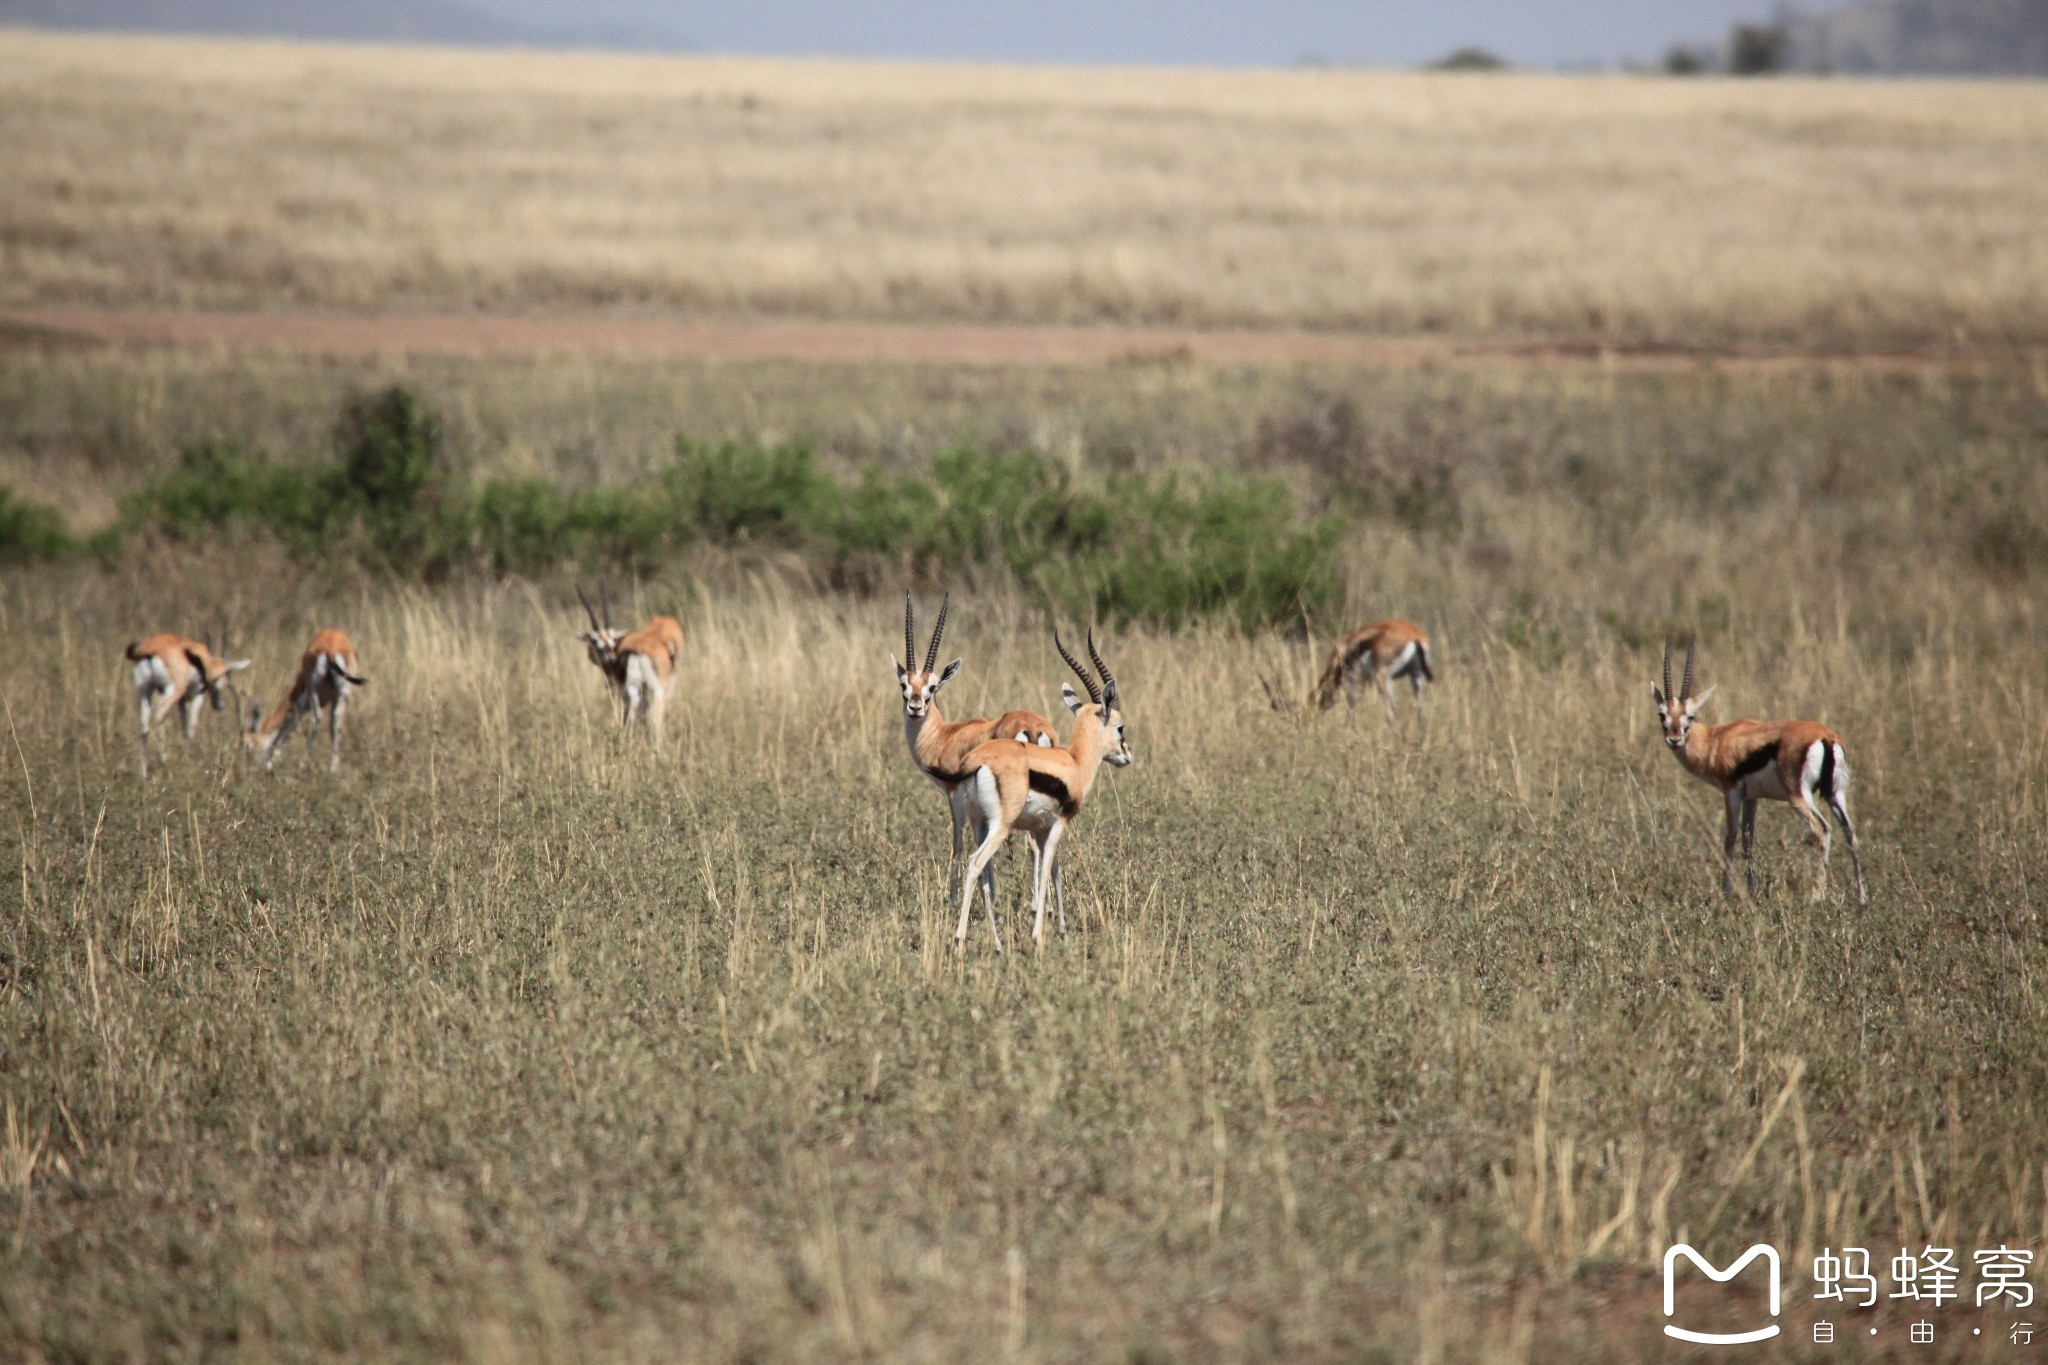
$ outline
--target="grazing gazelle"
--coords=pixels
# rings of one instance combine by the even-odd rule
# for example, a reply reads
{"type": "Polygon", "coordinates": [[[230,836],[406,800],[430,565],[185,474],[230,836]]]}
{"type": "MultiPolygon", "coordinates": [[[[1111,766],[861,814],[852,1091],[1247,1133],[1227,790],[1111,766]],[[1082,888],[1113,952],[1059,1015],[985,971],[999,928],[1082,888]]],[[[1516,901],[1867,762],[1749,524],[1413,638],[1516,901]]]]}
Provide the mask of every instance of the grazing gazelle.
{"type": "Polygon", "coordinates": [[[622,708],[622,722],[629,725],[638,717],[652,739],[658,740],[662,732],[666,706],[673,689],[675,670],[685,643],[681,626],[675,618],[663,615],[652,616],[639,630],[623,634],[611,625],[607,588],[600,582],[602,618],[579,586],[577,591],[590,623],[590,631],[578,634],[622,708]]]}
{"type": "MultiPolygon", "coordinates": [[[[1065,746],[1051,748],[994,740],[981,744],[966,757],[969,775],[965,785],[969,815],[987,831],[968,864],[955,942],[966,943],[974,880],[1014,828],[1031,833],[1036,851],[1033,885],[1033,941],[1042,944],[1045,901],[1049,885],[1058,888],[1058,844],[1067,826],[1078,816],[1104,761],[1120,767],[1133,761],[1120,711],[1118,684],[1088,637],[1089,654],[1101,676],[1101,684],[1067,651],[1055,632],[1055,647],[1089,690],[1086,704],[1063,683],[1062,695],[1076,718],[1073,735],[1065,746]]],[[[998,954],[1004,948],[991,906],[990,927],[998,954]]]]}
{"type": "Polygon", "coordinates": [[[148,775],[150,729],[165,720],[174,704],[181,711],[183,732],[188,741],[194,734],[198,712],[203,700],[217,710],[225,705],[225,690],[232,686],[231,675],[250,666],[250,660],[227,661],[215,655],[209,644],[169,633],[159,633],[126,647],[125,656],[132,664],[132,680],[138,696],[142,776],[148,775]]]}
{"type": "Polygon", "coordinates": [[[336,628],[319,629],[307,646],[289,691],[266,715],[260,703],[252,701],[244,729],[244,743],[258,768],[268,770],[278,749],[308,712],[314,721],[307,731],[307,755],[310,762],[315,731],[323,707],[327,713],[331,750],[329,771],[339,771],[342,718],[352,687],[365,685],[367,679],[357,674],[356,649],[347,635],[336,628]]]}
{"type": "Polygon", "coordinates": [[[1664,647],[1662,690],[1652,688],[1666,744],[1688,772],[1722,792],[1726,805],[1723,890],[1732,895],[1732,865],[1739,820],[1749,892],[1755,893],[1753,853],[1755,812],[1760,799],[1788,802],[1821,846],[1814,901],[1825,895],[1831,830],[1815,802],[1824,802],[1846,833],[1854,867],[1858,904],[1868,904],[1848,798],[1850,773],[1840,735],[1822,724],[1804,720],[1767,722],[1739,719],[1715,726],[1696,724],[1697,712],[1715,689],[1711,686],[1697,698],[1691,696],[1696,638],[1688,644],[1682,683],[1676,694],[1672,692],[1670,643],[1664,647]]]}
{"type": "MultiPolygon", "coordinates": [[[[895,668],[903,697],[905,739],[914,762],[947,796],[951,823],[952,852],[949,867],[948,897],[958,893],[963,849],[962,831],[969,823],[963,784],[971,770],[962,766],[967,754],[978,745],[993,739],[1049,748],[1056,740],[1050,720],[1029,710],[1012,710],[995,719],[978,718],[947,723],[936,708],[937,693],[963,666],[960,657],[951,661],[942,672],[934,673],[951,600],[945,597],[920,671],[916,666],[917,657],[913,602],[906,590],[904,623],[906,655],[895,668]]],[[[980,880],[993,912],[994,874],[992,865],[984,867],[980,880]]],[[[978,842],[982,830],[973,827],[978,842]]]]}
{"type": "Polygon", "coordinates": [[[1336,644],[1311,693],[1310,702],[1327,711],[1334,703],[1341,684],[1347,702],[1354,704],[1356,683],[1377,681],[1391,722],[1395,717],[1394,681],[1405,677],[1411,684],[1418,715],[1422,708],[1422,683],[1434,680],[1426,635],[1412,622],[1395,619],[1367,624],[1336,644]]]}

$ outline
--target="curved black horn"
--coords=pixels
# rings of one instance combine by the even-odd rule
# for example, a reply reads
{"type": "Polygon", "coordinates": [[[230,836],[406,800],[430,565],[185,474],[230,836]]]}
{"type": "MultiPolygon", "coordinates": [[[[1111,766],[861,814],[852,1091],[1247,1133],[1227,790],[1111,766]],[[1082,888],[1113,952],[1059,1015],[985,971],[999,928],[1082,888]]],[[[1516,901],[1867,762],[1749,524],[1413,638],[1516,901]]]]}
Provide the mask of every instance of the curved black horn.
{"type": "Polygon", "coordinates": [[[906,671],[914,668],[916,659],[914,616],[913,604],[910,592],[906,589],[904,596],[904,617],[905,649],[903,659],[903,665],[906,671]]]}
{"type": "Polygon", "coordinates": [[[1664,647],[1662,672],[1663,678],[1663,693],[1667,702],[1675,698],[1672,688],[1671,665],[1671,644],[1668,636],[1664,647]]]}
{"type": "Polygon", "coordinates": [[[1680,695],[1681,699],[1690,699],[1692,695],[1692,685],[1696,645],[1696,631],[1689,639],[1680,695]]]}
{"type": "Polygon", "coordinates": [[[590,623],[593,633],[598,634],[602,632],[597,613],[589,601],[582,587],[578,584],[576,590],[590,623]]]}
{"type": "Polygon", "coordinates": [[[1056,648],[1067,664],[1074,670],[1086,687],[1091,702],[1099,704],[1102,700],[1102,692],[1096,681],[1085,667],[1068,651],[1059,637],[1055,626],[1054,633],[1056,648]]]}
{"type": "Polygon", "coordinates": [[[1087,646],[1090,657],[1103,681],[1103,698],[1113,704],[1118,695],[1117,683],[1108,667],[1093,644],[1091,627],[1087,639],[1087,646]]]}
{"type": "Polygon", "coordinates": [[[950,597],[949,592],[942,600],[942,605],[925,659],[924,670],[928,675],[935,667],[946,622],[950,597]]]}

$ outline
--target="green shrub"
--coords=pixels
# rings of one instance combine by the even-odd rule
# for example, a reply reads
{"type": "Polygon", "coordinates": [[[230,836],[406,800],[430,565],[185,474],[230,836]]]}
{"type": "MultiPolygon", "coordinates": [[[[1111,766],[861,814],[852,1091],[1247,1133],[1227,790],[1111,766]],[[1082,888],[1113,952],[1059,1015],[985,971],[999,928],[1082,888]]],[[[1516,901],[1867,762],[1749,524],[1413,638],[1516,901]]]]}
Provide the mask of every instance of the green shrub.
{"type": "Polygon", "coordinates": [[[700,446],[678,437],[675,462],[662,477],[679,514],[707,534],[728,539],[762,539],[795,542],[836,517],[842,491],[819,467],[808,445],[793,443],[767,447],[726,442],[715,446],[700,446]]]}
{"type": "Polygon", "coordinates": [[[0,488],[0,564],[14,565],[70,557],[78,552],[80,545],[68,530],[61,516],[55,509],[17,496],[10,489],[0,488]]]}
{"type": "Polygon", "coordinates": [[[1063,464],[1037,452],[950,447],[925,464],[836,480],[805,443],[700,445],[680,438],[668,465],[630,484],[573,491],[536,479],[495,479],[464,489],[445,466],[440,422],[413,393],[395,388],[350,402],[336,424],[333,463],[271,464],[223,441],[194,447],[125,504],[123,524],[179,537],[230,524],[263,529],[296,546],[354,552],[397,571],[436,574],[466,564],[498,574],[597,564],[649,571],[696,542],[785,546],[816,562],[829,582],[873,589],[912,573],[943,577],[980,571],[1011,578],[1069,617],[1179,623],[1223,615],[1250,627],[1319,611],[1337,597],[1336,521],[1304,523],[1283,483],[1258,478],[1119,475],[1103,486],[1081,486],[1063,464]]]}
{"type": "Polygon", "coordinates": [[[340,463],[335,488],[337,499],[355,504],[351,510],[376,546],[399,568],[420,561],[439,547],[434,531],[444,473],[443,426],[437,414],[416,394],[402,385],[393,385],[379,392],[354,398],[346,404],[335,426],[334,439],[340,463]]]}

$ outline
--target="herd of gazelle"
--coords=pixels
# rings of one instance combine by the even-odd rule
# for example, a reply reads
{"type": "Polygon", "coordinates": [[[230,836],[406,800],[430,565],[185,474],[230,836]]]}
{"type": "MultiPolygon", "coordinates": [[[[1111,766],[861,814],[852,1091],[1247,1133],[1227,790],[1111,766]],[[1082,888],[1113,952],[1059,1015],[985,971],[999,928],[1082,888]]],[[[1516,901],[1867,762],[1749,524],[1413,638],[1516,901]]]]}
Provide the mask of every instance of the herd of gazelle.
{"type": "MultiPolygon", "coordinates": [[[[303,653],[295,678],[283,697],[267,711],[253,698],[241,716],[244,746],[258,767],[268,769],[279,747],[310,712],[314,723],[306,731],[309,757],[322,710],[327,714],[330,742],[330,771],[339,771],[342,719],[351,689],[368,681],[358,674],[355,647],[345,632],[330,628],[317,631],[303,653]]],[[[150,729],[176,707],[181,711],[185,737],[191,739],[202,703],[221,709],[229,692],[241,698],[231,675],[249,667],[251,660],[226,661],[208,643],[161,632],[125,648],[139,705],[141,766],[144,777],[148,772],[150,729]]]]}
{"type": "MultiPolygon", "coordinates": [[[[1087,689],[1085,700],[1065,683],[1060,690],[1075,724],[1064,744],[1047,718],[1027,709],[947,723],[936,708],[937,693],[963,668],[960,657],[936,670],[951,600],[943,602],[920,668],[913,602],[904,594],[905,655],[895,668],[902,695],[905,740],[915,766],[945,793],[952,834],[949,895],[959,900],[956,942],[965,945],[976,887],[983,892],[994,947],[1002,953],[992,859],[1014,830],[1031,838],[1032,938],[1042,945],[1047,895],[1053,900],[1060,934],[1066,930],[1058,845],[1083,808],[1103,764],[1127,767],[1134,757],[1126,737],[1117,681],[1088,635],[1089,670],[1053,632],[1054,648],[1087,689]]],[[[1748,889],[1754,894],[1754,821],[1759,801],[1785,801],[1820,846],[1814,900],[1824,896],[1832,837],[1823,808],[1841,825],[1850,849],[1859,905],[1867,896],[1849,804],[1849,767],[1840,735],[1814,721],[1697,723],[1698,711],[1715,689],[1692,695],[1696,642],[1689,642],[1680,686],[1673,690],[1670,645],[1665,646],[1661,687],[1651,689],[1666,744],[1687,771],[1720,791],[1726,804],[1722,890],[1731,894],[1734,851],[1740,832],[1748,889]]],[[[622,721],[659,740],[683,646],[683,632],[674,617],[656,615],[632,633],[619,631],[611,623],[608,593],[601,583],[598,608],[578,589],[590,628],[577,636],[621,707],[622,721]]],[[[226,646],[162,632],[126,647],[139,706],[142,773],[148,775],[150,730],[178,708],[188,740],[205,703],[221,710],[250,659],[228,660],[226,646]]],[[[269,711],[250,700],[241,720],[245,747],[258,768],[268,768],[279,747],[309,713],[308,756],[322,711],[328,718],[331,770],[339,770],[342,718],[352,688],[364,685],[350,637],[332,628],[319,630],[305,648],[291,687],[269,711]]],[[[1434,681],[1426,635],[1410,621],[1388,620],[1369,624],[1336,643],[1308,696],[1308,704],[1327,710],[1341,690],[1353,702],[1358,683],[1377,684],[1392,718],[1395,681],[1408,679],[1420,713],[1423,682],[1434,681]]],[[[1289,705],[1287,696],[1262,679],[1276,710],[1289,705]]]]}

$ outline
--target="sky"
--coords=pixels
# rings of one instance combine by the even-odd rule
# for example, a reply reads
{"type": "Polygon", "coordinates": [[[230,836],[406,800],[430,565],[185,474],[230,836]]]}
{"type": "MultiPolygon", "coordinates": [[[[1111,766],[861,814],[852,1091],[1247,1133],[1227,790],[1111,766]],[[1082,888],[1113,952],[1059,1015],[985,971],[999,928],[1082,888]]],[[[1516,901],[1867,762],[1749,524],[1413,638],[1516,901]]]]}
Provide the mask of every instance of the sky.
{"type": "Polygon", "coordinates": [[[1466,44],[1482,46],[1517,64],[1548,66],[1659,58],[1674,41],[1719,40],[1736,20],[1768,17],[1770,0],[1261,0],[1008,0],[725,0],[717,4],[656,0],[466,0],[471,8],[555,30],[615,29],[674,41],[693,50],[758,54],[867,56],[1094,64],[1286,66],[1308,61],[1385,66],[1416,66],[1466,44]]]}

